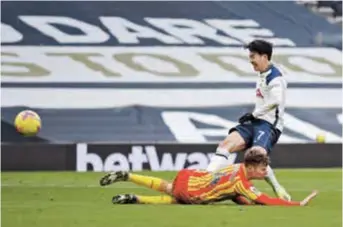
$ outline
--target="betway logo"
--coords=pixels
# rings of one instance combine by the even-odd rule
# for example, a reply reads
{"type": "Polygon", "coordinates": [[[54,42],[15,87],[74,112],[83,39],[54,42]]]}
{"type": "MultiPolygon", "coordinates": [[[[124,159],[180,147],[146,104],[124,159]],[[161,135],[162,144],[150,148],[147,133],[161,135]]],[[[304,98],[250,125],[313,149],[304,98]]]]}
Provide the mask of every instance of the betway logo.
{"type": "Polygon", "coordinates": [[[119,152],[110,153],[107,157],[103,158],[97,153],[89,153],[87,144],[78,144],[77,149],[76,170],[79,172],[85,172],[92,168],[94,172],[111,171],[116,171],[120,170],[127,171],[131,170],[134,171],[140,171],[148,168],[143,168],[145,163],[150,166],[149,170],[156,171],[177,171],[185,168],[194,169],[205,169],[209,163],[210,157],[214,154],[212,153],[205,154],[200,152],[186,153],[177,153],[175,156],[174,161],[171,153],[165,153],[158,155],[155,146],[132,146],[130,153],[126,155],[119,152]],[[91,166],[91,168],[87,167],[91,166]]]}

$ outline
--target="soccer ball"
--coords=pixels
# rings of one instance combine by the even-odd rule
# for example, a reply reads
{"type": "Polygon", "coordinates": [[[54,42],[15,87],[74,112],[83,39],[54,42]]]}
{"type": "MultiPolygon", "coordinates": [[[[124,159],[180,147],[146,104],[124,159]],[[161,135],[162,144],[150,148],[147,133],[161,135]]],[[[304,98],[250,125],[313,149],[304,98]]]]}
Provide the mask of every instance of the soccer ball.
{"type": "Polygon", "coordinates": [[[36,135],[39,131],[41,127],[41,120],[39,115],[35,112],[31,110],[25,110],[17,114],[14,124],[17,131],[23,135],[27,136],[31,136],[36,135]]]}

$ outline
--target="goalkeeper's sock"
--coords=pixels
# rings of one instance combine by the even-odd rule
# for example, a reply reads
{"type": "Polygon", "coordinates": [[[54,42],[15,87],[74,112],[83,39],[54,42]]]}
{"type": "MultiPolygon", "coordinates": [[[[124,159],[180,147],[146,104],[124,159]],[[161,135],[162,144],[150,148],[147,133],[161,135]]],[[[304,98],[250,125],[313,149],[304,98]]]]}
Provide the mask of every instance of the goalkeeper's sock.
{"type": "Polygon", "coordinates": [[[168,188],[169,182],[159,178],[149,176],[145,176],[136,174],[130,173],[128,177],[128,179],[129,181],[139,185],[144,186],[148,188],[150,188],[156,191],[168,193],[169,195],[168,188]]]}
{"type": "Polygon", "coordinates": [[[291,199],[291,197],[285,189],[280,185],[275,176],[273,171],[269,165],[267,168],[267,175],[265,178],[265,179],[272,187],[274,191],[274,192],[278,197],[288,201],[292,200],[291,199]]]}
{"type": "Polygon", "coordinates": [[[207,168],[206,170],[212,172],[214,172],[233,164],[234,164],[235,161],[237,156],[237,153],[233,153],[224,148],[218,147],[215,154],[211,157],[210,163],[207,168]]]}
{"type": "Polygon", "coordinates": [[[265,179],[268,183],[269,185],[270,183],[270,187],[271,185],[274,191],[275,192],[282,188],[282,186],[281,186],[276,178],[276,177],[273,171],[269,165],[268,164],[267,170],[267,174],[265,178],[265,179]]]}
{"type": "Polygon", "coordinates": [[[166,195],[156,196],[144,196],[136,195],[137,201],[140,204],[175,204],[176,202],[174,198],[170,196],[166,195]]]}

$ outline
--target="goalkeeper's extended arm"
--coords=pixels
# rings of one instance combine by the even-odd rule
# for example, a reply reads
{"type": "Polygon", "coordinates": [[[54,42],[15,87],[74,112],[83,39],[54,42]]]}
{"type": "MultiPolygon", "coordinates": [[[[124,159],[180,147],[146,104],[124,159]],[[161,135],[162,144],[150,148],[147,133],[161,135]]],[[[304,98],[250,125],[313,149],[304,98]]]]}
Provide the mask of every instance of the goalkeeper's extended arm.
{"type": "Polygon", "coordinates": [[[240,205],[271,205],[290,206],[300,206],[300,202],[288,202],[288,201],[277,198],[273,198],[268,196],[264,194],[261,194],[260,196],[256,198],[251,198],[255,200],[249,200],[251,199],[244,197],[246,196],[239,195],[232,199],[233,202],[240,205]]]}
{"type": "Polygon", "coordinates": [[[306,205],[317,195],[317,191],[314,191],[302,201],[300,202],[292,201],[288,201],[278,198],[274,198],[270,197],[267,195],[258,191],[250,182],[246,181],[241,181],[236,183],[236,185],[235,189],[237,193],[255,202],[256,204],[267,205],[272,206],[270,205],[287,206],[302,206],[306,205]]]}
{"type": "Polygon", "coordinates": [[[262,205],[267,205],[272,206],[270,205],[287,206],[300,206],[300,202],[288,201],[279,198],[275,198],[269,197],[269,196],[265,194],[262,194],[254,200],[255,202],[256,203],[262,205]]]}
{"type": "Polygon", "coordinates": [[[317,191],[313,191],[312,193],[308,195],[305,199],[300,202],[292,201],[288,201],[278,198],[272,198],[264,194],[262,194],[254,200],[257,203],[263,205],[270,205],[289,206],[304,206],[308,204],[313,198],[317,196],[318,192],[317,191]]]}

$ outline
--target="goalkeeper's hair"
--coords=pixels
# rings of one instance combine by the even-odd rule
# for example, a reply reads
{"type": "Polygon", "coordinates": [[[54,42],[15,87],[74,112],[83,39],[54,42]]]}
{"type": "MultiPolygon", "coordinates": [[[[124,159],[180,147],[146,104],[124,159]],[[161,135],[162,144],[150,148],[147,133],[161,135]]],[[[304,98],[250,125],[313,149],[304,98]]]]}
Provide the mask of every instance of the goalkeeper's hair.
{"type": "Polygon", "coordinates": [[[268,156],[265,152],[261,152],[261,149],[258,147],[253,147],[246,151],[246,152],[244,156],[244,164],[248,166],[254,166],[262,164],[262,165],[266,166],[270,164],[270,160],[268,156]]]}

